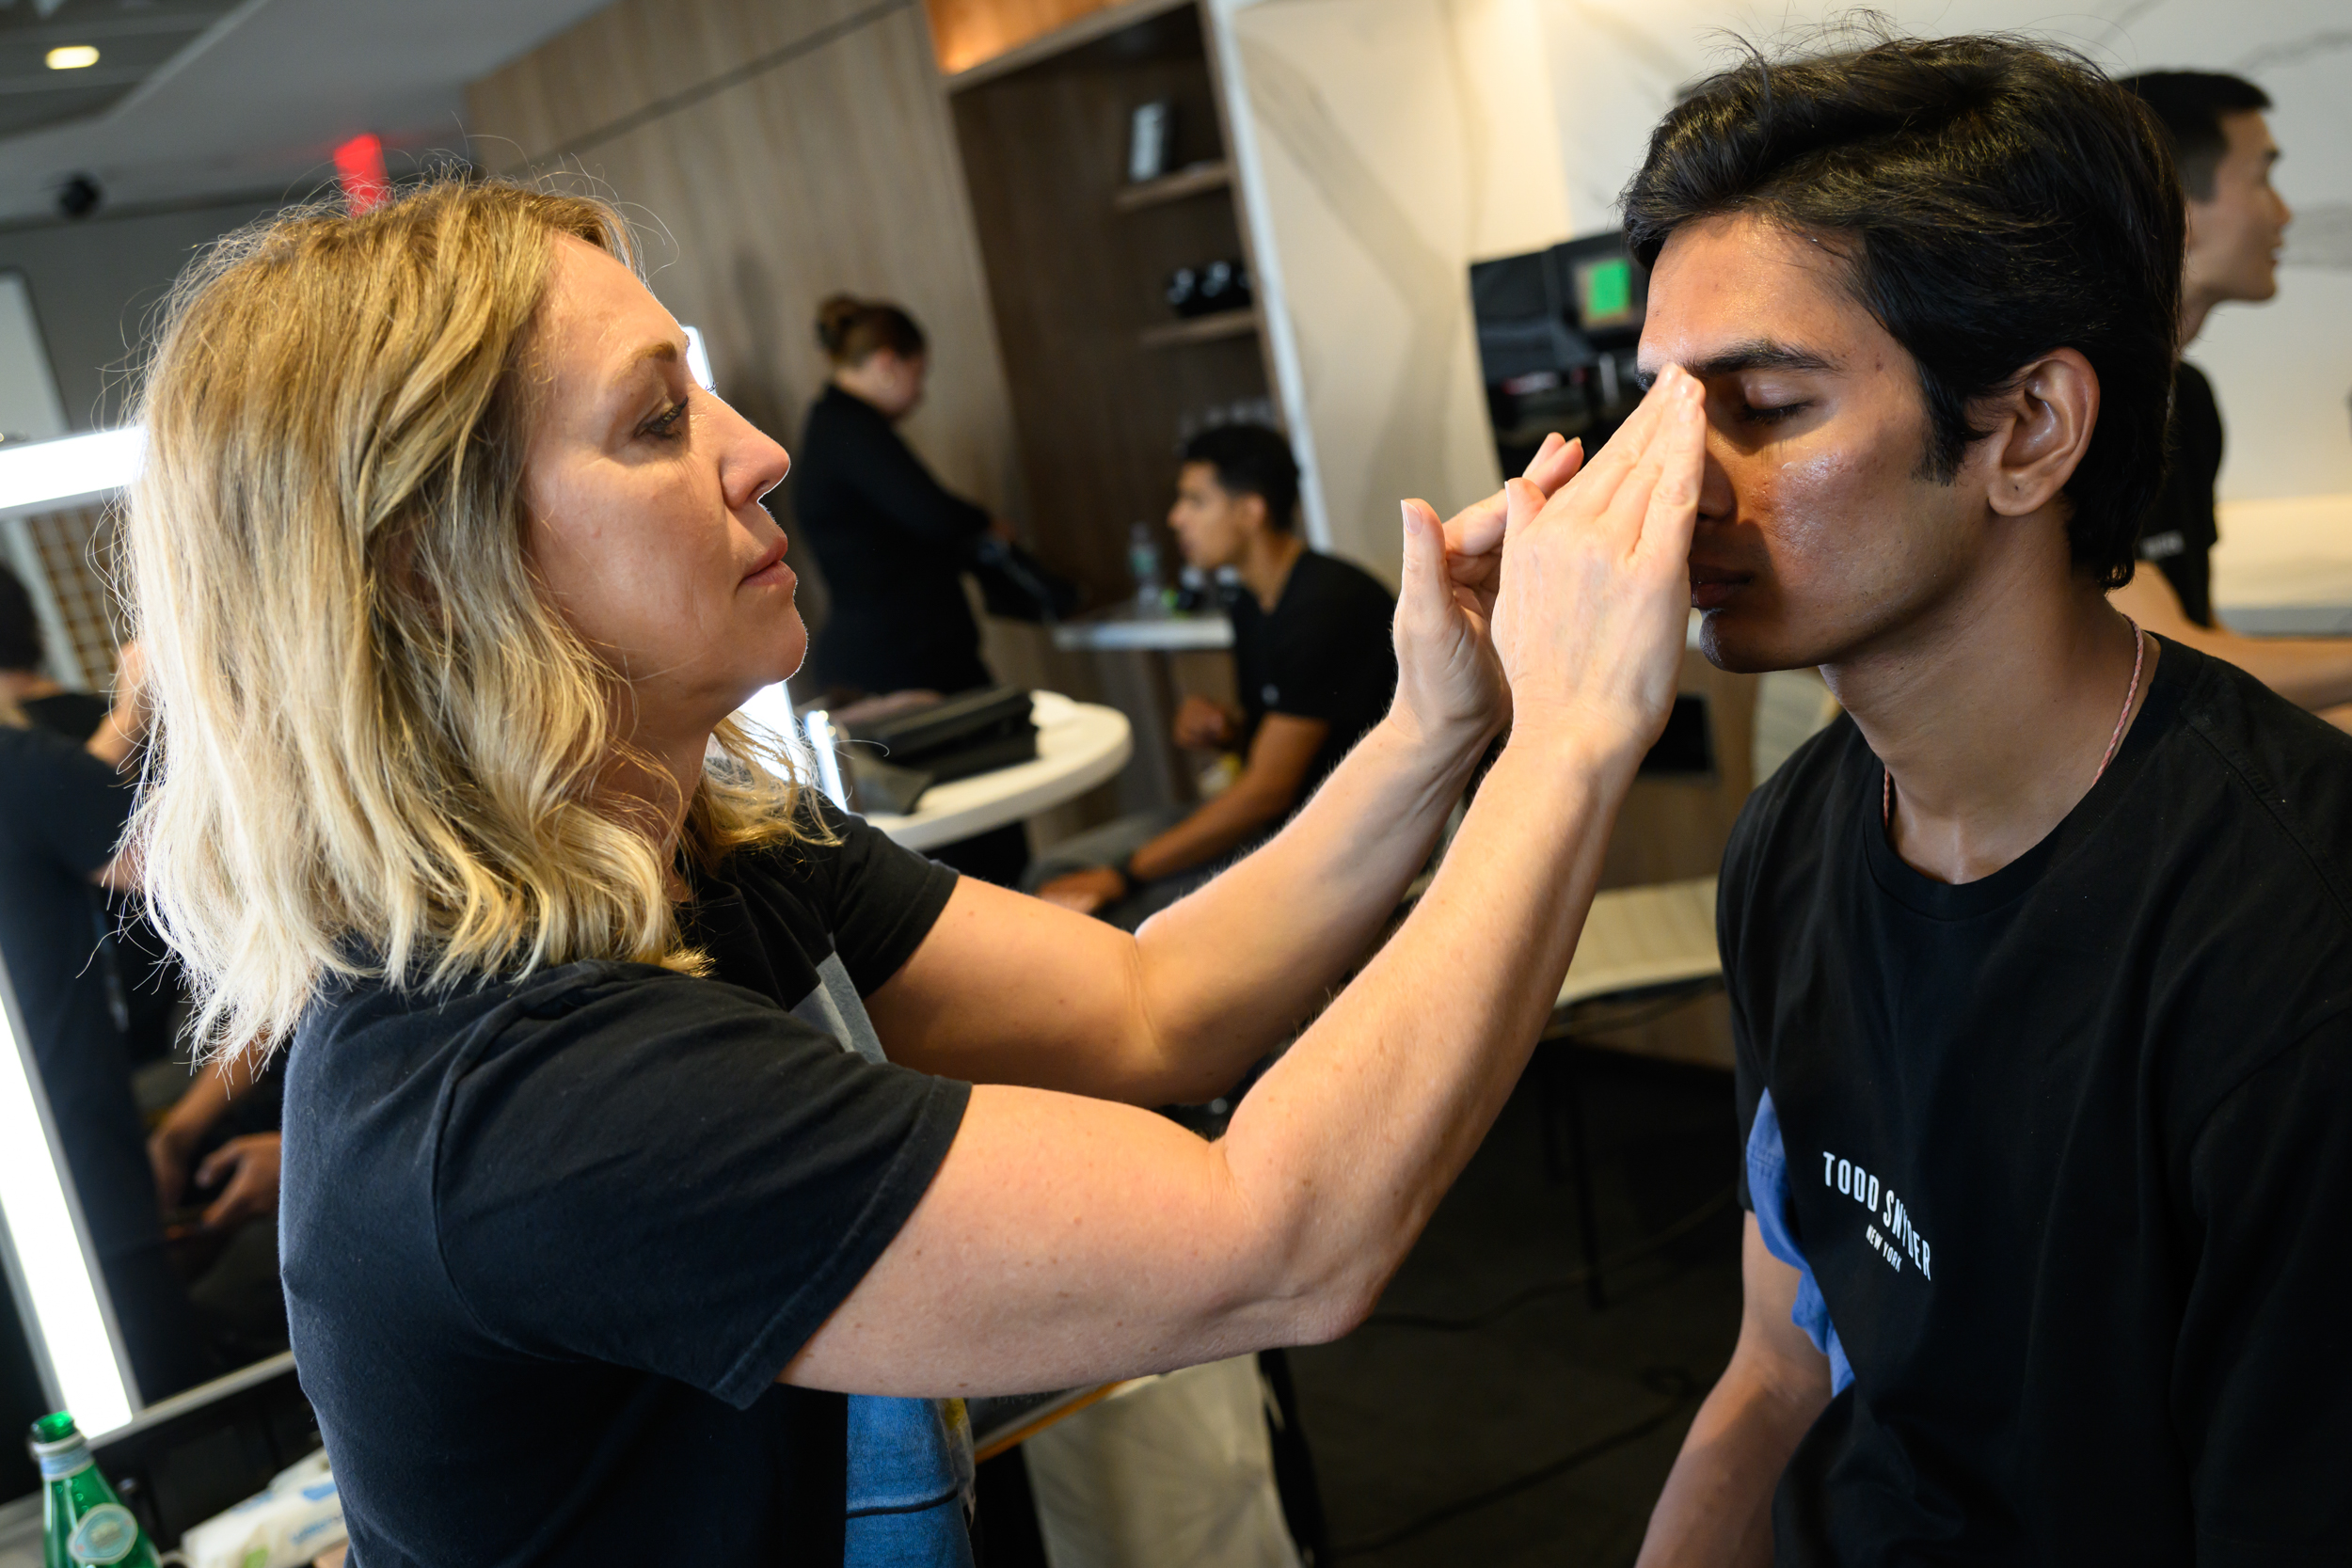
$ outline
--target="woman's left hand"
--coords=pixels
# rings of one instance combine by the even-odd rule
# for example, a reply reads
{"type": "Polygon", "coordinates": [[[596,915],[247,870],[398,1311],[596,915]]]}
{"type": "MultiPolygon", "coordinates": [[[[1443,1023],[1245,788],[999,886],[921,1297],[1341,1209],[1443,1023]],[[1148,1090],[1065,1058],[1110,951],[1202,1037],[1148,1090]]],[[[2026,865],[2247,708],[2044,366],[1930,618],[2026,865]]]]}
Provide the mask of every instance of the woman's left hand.
{"type": "MultiPolygon", "coordinates": [[[[1394,630],[1400,677],[1390,719],[1418,741],[1482,745],[1509,721],[1511,695],[1487,633],[1507,514],[1504,493],[1498,491],[1440,525],[1433,508],[1418,499],[1402,502],[1405,560],[1394,630]]],[[[1549,436],[1523,476],[1547,497],[1573,478],[1583,463],[1581,444],[1549,436]]]]}

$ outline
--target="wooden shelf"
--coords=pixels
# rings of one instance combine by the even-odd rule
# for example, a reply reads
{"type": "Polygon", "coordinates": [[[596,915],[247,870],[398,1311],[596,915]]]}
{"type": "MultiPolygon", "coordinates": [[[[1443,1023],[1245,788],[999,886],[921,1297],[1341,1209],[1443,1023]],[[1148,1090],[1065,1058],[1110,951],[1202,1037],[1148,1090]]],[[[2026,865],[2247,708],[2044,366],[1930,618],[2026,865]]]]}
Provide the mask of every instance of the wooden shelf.
{"type": "Polygon", "coordinates": [[[1126,186],[1113,197],[1113,208],[1120,213],[1127,213],[1229,187],[1232,178],[1232,168],[1229,160],[1197,165],[1151,181],[1126,186]]]}
{"type": "Polygon", "coordinates": [[[1204,342],[1252,333],[1259,329],[1255,308],[1245,308],[1189,319],[1145,330],[1140,336],[1141,345],[1148,349],[1204,342]]]}

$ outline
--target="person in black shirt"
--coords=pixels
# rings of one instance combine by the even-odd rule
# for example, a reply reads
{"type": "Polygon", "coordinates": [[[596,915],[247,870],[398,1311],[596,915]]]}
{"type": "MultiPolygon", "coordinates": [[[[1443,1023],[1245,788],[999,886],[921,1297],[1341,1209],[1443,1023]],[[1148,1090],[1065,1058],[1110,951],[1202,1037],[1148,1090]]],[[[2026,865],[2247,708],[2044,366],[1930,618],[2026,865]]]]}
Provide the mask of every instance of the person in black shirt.
{"type": "Polygon", "coordinates": [[[186,1292],[167,1263],[156,1192],[131,1082],[132,1066],[119,967],[103,947],[109,926],[101,883],[123,880],[116,851],[134,800],[127,767],[146,725],[140,698],[142,660],[126,648],[118,697],[94,733],[79,744],[28,721],[0,691],[0,958],[49,1105],[62,1153],[141,1398],[159,1400],[204,1379],[215,1370],[199,1339],[186,1292]]]}
{"type": "Polygon", "coordinates": [[[689,373],[685,335],[628,263],[628,228],[605,203],[492,181],[417,184],[364,213],[310,208],[228,243],[178,289],[137,401],[150,455],[125,521],[135,602],[161,688],[155,758],[132,839],[164,927],[203,985],[202,1037],[287,1052],[280,1215],[284,1279],[295,1360],[334,1464],[356,1567],[964,1562],[965,1396],[1086,1386],[1341,1333],[1361,1319],[1510,1093],[1549,1015],[1604,857],[1609,822],[1673,702],[1706,430],[1697,383],[1673,371],[1592,464],[1550,442],[1526,477],[1447,524],[1406,509],[1393,702],[1281,833],[1136,935],[946,871],[823,806],[794,763],[733,715],[804,653],[786,539],[760,504],[789,459],[689,373]],[[1511,723],[1425,898],[1366,960],[1508,712],[1511,723]],[[1212,1144],[1141,1107],[1204,1100],[1295,1035],[1212,1144]]]}
{"type": "MultiPolygon", "coordinates": [[[[793,510],[816,554],[830,594],[830,613],[810,652],[811,681],[819,688],[866,695],[921,689],[950,695],[992,684],[961,579],[982,540],[1011,540],[1010,527],[943,487],[894,428],[921,403],[928,367],[926,340],[912,317],[895,306],[835,295],[819,307],[816,334],[832,365],[829,385],[808,412],[792,477],[793,510]]],[[[935,848],[935,857],[971,875],[1009,887],[1019,879],[1028,860],[1025,829],[1014,823],[935,848]]]]}
{"type": "Polygon", "coordinates": [[[1644,1564],[2320,1563],[2352,1540],[2352,1364],[2342,1355],[2341,1237],[2352,1228],[2352,741],[2221,662],[2137,628],[2112,607],[2161,471],[2182,253],[2181,202],[2157,130],[2136,101],[2078,57],[2008,38],[1952,38],[1742,64],[1703,83],[1661,123],[1625,198],[1629,245],[1653,269],[1639,355],[1645,374],[1681,365],[1708,384],[1714,426],[1690,567],[1706,654],[1730,671],[1819,666],[1846,711],[1750,799],[1727,848],[1717,903],[1745,1156],[1744,1314],[1732,1361],[1693,1422],[1651,1520],[1644,1564]]]}
{"type": "Polygon", "coordinates": [[[77,743],[89,739],[106,720],[112,705],[103,697],[68,689],[44,672],[45,648],[42,631],[30,593],[22,579],[8,566],[0,564],[0,699],[10,700],[24,719],[77,743]]]}
{"type": "Polygon", "coordinates": [[[1028,879],[1041,897],[1130,928],[1203,881],[1231,855],[1273,831],[1297,808],[1388,707],[1397,676],[1391,634],[1394,601],[1376,578],[1354,564],[1310,549],[1295,531],[1298,470],[1285,438],[1264,426],[1231,425],[1201,432],[1184,446],[1169,523],[1190,565],[1213,573],[1231,567],[1237,580],[1222,596],[1233,627],[1238,712],[1197,695],[1185,698],[1173,721],[1177,745],[1243,753],[1243,767],[1222,791],[1178,820],[1146,813],[1083,834],[1041,857],[1028,879]]]}
{"type": "Polygon", "coordinates": [[[837,295],[819,308],[816,333],[831,362],[830,380],[807,414],[792,473],[792,510],[815,552],[830,595],[830,615],[810,649],[811,681],[871,695],[915,689],[952,694],[992,683],[979,654],[980,639],[961,579],[984,537],[1011,535],[982,508],[944,489],[894,427],[921,402],[928,367],[926,340],[914,321],[897,306],[837,295]]]}
{"type": "MultiPolygon", "coordinates": [[[[2184,360],[2176,366],[2169,468],[2141,530],[2139,558],[2159,570],[2140,573],[2114,594],[2117,606],[2151,629],[2238,665],[2286,697],[2352,729],[2352,639],[2246,637],[2233,632],[2217,618],[2211,598],[2211,553],[2218,539],[2215,499],[2224,444],[2223,425],[2211,384],[2199,368],[2184,360]]],[[[2229,302],[2266,303],[2277,293],[2277,257],[2293,214],[2270,182],[2280,152],[2263,113],[2271,103],[2261,87],[2237,76],[2205,71],[2158,71],[2124,78],[2120,83],[2146,103],[2164,130],[2185,191],[2186,231],[2179,342],[2192,344],[2214,308],[2229,302]]]]}

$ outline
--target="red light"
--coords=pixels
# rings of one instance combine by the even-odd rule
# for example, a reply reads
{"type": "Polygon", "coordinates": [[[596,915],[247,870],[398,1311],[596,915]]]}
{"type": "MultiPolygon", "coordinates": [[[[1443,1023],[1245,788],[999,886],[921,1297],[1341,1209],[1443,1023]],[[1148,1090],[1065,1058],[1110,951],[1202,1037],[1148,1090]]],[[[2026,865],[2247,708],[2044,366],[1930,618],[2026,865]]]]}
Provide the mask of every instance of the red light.
{"type": "Polygon", "coordinates": [[[365,213],[388,200],[391,192],[380,138],[373,133],[361,133],[337,147],[333,155],[340,183],[353,213],[365,213]]]}

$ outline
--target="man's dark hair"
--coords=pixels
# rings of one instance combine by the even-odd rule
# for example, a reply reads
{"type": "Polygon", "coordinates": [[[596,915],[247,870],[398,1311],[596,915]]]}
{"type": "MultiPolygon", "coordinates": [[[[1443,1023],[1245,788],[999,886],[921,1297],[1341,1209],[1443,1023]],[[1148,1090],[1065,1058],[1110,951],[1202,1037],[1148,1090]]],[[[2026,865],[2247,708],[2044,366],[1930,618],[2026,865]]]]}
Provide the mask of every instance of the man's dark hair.
{"type": "Polygon", "coordinates": [[[2185,190],[2193,200],[2205,201],[2213,198],[2217,167],[2229,148],[2221,119],[2228,115],[2266,110],[2273,104],[2264,89],[2238,76],[2226,73],[2181,71],[2147,72],[2119,79],[2118,86],[2138,97],[2153,114],[2165,133],[2185,190]]]}
{"type": "Polygon", "coordinates": [[[2097,373],[2101,405],[2089,447],[2066,487],[2072,561],[2108,587],[2130,579],[2138,528],[2164,475],[2184,239],[2182,194],[2154,117],[2080,55],[2015,39],[1983,36],[1933,40],[1883,39],[1857,50],[1772,61],[1756,55],[1703,83],[1662,119],[1624,198],[1629,245],[1649,265],[1678,226],[1716,214],[1751,213],[1845,248],[1856,298],[1915,358],[1931,422],[1923,472],[1948,483],[1979,429],[1971,406],[2013,386],[2018,372],[2051,349],[2074,347],[2097,373]]]}
{"type": "Polygon", "coordinates": [[[1293,529],[1299,490],[1299,470],[1287,440],[1277,431],[1256,424],[1231,424],[1205,429],[1186,441],[1180,451],[1182,464],[1202,463],[1214,467],[1217,484],[1231,495],[1258,495],[1264,502],[1269,526],[1281,532],[1293,529]]]}
{"type": "Polygon", "coordinates": [[[16,574],[5,565],[0,565],[0,671],[31,671],[39,668],[44,659],[44,648],[41,629],[29,591],[16,574]]]}

